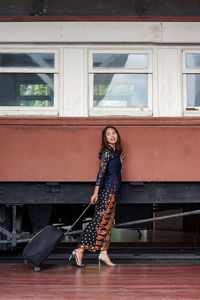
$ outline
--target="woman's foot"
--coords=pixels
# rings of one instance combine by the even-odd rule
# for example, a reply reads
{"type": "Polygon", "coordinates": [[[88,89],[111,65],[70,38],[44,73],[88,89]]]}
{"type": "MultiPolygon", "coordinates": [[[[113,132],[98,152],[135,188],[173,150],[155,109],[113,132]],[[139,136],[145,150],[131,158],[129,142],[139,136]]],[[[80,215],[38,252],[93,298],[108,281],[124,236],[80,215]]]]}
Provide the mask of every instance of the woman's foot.
{"type": "Polygon", "coordinates": [[[69,258],[70,261],[72,257],[74,257],[76,264],[78,267],[84,267],[84,264],[82,264],[83,251],[79,249],[74,249],[72,252],[71,256],[69,258]]]}
{"type": "Polygon", "coordinates": [[[112,263],[107,253],[108,252],[101,252],[98,259],[99,261],[99,267],[102,261],[104,264],[105,264],[110,267],[116,267],[116,264],[112,263]]]}
{"type": "Polygon", "coordinates": [[[82,260],[84,251],[81,249],[79,248],[74,250],[76,254],[77,259],[80,264],[82,264],[82,260]]]}

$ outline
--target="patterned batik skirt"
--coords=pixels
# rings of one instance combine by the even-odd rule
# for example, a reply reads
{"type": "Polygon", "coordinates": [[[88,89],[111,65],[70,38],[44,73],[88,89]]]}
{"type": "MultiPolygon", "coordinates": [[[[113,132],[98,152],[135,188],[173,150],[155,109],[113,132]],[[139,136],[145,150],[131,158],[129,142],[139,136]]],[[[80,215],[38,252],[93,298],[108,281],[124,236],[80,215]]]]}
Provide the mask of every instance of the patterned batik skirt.
{"type": "Polygon", "coordinates": [[[83,233],[78,247],[89,250],[94,252],[98,250],[103,251],[107,251],[109,247],[110,243],[111,234],[114,222],[115,213],[116,209],[116,198],[115,194],[111,194],[104,189],[100,187],[98,195],[98,203],[96,204],[94,216],[85,229],[83,233]]]}

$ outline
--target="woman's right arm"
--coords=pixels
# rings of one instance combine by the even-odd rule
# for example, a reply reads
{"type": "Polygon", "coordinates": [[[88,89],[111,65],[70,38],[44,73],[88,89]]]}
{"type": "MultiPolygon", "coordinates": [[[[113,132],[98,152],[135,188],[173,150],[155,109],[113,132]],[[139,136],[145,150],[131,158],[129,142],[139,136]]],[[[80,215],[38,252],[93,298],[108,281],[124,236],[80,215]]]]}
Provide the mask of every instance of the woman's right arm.
{"type": "Polygon", "coordinates": [[[95,186],[95,188],[92,196],[91,197],[91,203],[94,204],[97,202],[98,198],[99,186],[95,186]]]}

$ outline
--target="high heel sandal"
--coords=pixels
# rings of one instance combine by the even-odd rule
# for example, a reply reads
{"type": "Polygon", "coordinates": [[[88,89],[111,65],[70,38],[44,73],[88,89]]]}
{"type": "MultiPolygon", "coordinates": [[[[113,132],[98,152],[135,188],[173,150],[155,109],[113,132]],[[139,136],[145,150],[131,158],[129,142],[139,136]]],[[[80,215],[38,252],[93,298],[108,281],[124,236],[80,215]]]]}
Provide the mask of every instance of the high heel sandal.
{"type": "Polygon", "coordinates": [[[75,260],[75,262],[78,267],[84,267],[84,264],[83,263],[79,263],[78,260],[76,253],[82,253],[80,250],[76,249],[75,248],[72,252],[71,256],[69,258],[69,262],[73,257],[75,260]]]}
{"type": "Polygon", "coordinates": [[[106,254],[102,254],[100,253],[98,258],[99,264],[99,268],[101,264],[101,262],[105,264],[106,266],[111,267],[115,267],[118,265],[113,263],[109,264],[103,259],[101,258],[106,254]]]}

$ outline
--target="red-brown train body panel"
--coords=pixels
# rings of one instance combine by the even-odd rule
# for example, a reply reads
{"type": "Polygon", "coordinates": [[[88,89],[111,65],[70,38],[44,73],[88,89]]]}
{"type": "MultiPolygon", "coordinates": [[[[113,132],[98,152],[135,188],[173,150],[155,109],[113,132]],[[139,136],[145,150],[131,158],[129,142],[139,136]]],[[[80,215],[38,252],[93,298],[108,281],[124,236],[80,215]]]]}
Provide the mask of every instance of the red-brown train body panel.
{"type": "Polygon", "coordinates": [[[104,126],[110,124],[117,127],[121,135],[126,155],[123,171],[123,181],[200,181],[199,165],[200,161],[200,120],[193,118],[74,118],[0,118],[0,181],[35,181],[86,182],[95,181],[98,168],[98,152],[100,148],[101,138],[101,132],[104,126]]]}

